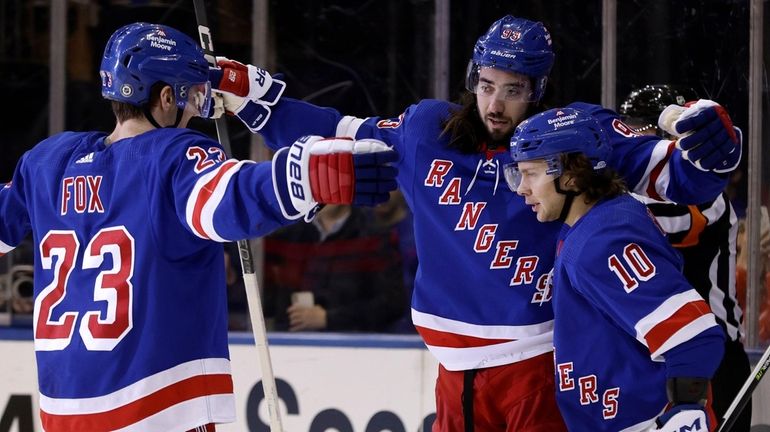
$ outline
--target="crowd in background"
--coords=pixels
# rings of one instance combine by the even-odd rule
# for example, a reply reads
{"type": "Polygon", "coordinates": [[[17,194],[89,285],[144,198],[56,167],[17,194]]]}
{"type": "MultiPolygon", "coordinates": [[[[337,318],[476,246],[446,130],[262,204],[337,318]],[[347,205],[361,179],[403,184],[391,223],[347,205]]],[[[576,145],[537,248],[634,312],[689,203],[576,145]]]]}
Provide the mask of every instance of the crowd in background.
{"type": "MultiPolygon", "coordinates": [[[[327,208],[311,223],[301,223],[274,232],[263,241],[262,282],[264,310],[271,331],[354,331],[412,333],[409,302],[417,266],[410,212],[397,192],[388,203],[371,209],[327,208]]],[[[402,1],[387,5],[385,11],[352,2],[269,2],[273,29],[296,28],[292,37],[274,36],[269,69],[286,74],[287,94],[363,116],[395,109],[427,95],[431,85],[428,62],[423,57],[432,34],[419,17],[433,13],[431,2],[402,1]],[[371,46],[387,46],[388,71],[371,67],[382,62],[381,54],[372,54],[371,46]],[[333,23],[355,16],[343,28],[333,23]],[[342,47],[335,38],[356,41],[342,47]],[[347,32],[368,36],[346,39],[347,32]]],[[[0,41],[1,83],[14,106],[6,120],[2,138],[6,155],[0,166],[2,179],[10,179],[14,163],[24,151],[47,134],[46,119],[47,48],[48,6],[45,2],[3,1],[3,35],[0,41]]],[[[68,5],[67,129],[91,130],[111,121],[109,110],[95,90],[97,54],[111,31],[121,23],[146,19],[163,22],[194,34],[195,21],[190,2],[151,1],[70,1],[68,5]]],[[[579,16],[569,19],[532,2],[517,7],[515,14],[549,21],[561,57],[551,78],[559,83],[559,95],[549,85],[549,97],[559,100],[598,100],[595,66],[600,39],[585,35],[600,28],[600,6],[567,1],[562,10],[579,10],[579,16]]],[[[737,124],[745,128],[747,117],[741,105],[724,89],[746,92],[740,71],[728,68],[714,72],[695,56],[691,62],[654,78],[662,81],[681,76],[693,76],[691,84],[727,106],[737,124]],[[700,67],[697,75],[686,69],[700,67]]],[[[31,315],[31,255],[29,248],[20,247],[0,260],[0,311],[22,317],[31,315]]],[[[251,9],[249,0],[218,0],[210,4],[219,50],[232,57],[249,58],[250,13],[235,13],[251,9]]],[[[725,22],[723,43],[710,52],[711,64],[743,63],[745,50],[728,51],[730,44],[744,37],[746,8],[725,2],[729,14],[716,5],[710,10],[701,2],[689,2],[671,7],[693,10],[703,23],[721,14],[725,22]]],[[[746,202],[746,172],[744,163],[733,174],[726,193],[740,219],[737,246],[736,284],[740,306],[745,308],[747,253],[745,228],[746,202]]],[[[248,313],[236,247],[225,246],[231,330],[249,330],[248,313]]],[[[460,41],[465,33],[471,38],[509,6],[497,1],[480,8],[454,7],[451,24],[471,29],[453,34],[453,46],[472,46],[472,40],[460,41]]],[[[760,294],[760,340],[770,341],[770,232],[764,212],[761,244],[763,287],[760,294]]],[[[630,35],[639,32],[643,14],[656,15],[667,2],[654,2],[618,19],[625,24],[618,45],[644,61],[630,35]]],[[[679,32],[664,33],[671,52],[688,48],[683,28],[694,29],[692,14],[681,14],[679,32]]],[[[249,137],[238,124],[232,138],[235,157],[249,157],[249,137]]],[[[620,71],[620,94],[650,79],[620,71]]],[[[469,49],[455,54],[451,77],[462,76],[469,49]]],[[[663,19],[659,24],[646,24],[653,35],[667,28],[663,19]]],[[[200,129],[211,132],[211,125],[201,124],[200,129]]]]}

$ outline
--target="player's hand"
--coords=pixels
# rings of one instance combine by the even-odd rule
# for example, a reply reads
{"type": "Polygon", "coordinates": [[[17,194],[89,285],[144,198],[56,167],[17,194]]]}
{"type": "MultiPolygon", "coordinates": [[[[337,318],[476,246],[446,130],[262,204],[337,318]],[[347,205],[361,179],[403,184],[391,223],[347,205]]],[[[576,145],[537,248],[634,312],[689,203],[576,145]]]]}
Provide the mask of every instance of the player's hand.
{"type": "Polygon", "coordinates": [[[260,130],[270,117],[271,111],[270,106],[275,105],[282,95],[286,85],[282,80],[273,77],[266,71],[255,66],[245,64],[222,57],[217,57],[217,67],[209,68],[209,78],[214,93],[222,95],[224,108],[227,113],[237,117],[253,132],[260,130]]]}
{"type": "Polygon", "coordinates": [[[673,407],[657,418],[654,426],[648,430],[651,432],[679,432],[683,430],[694,432],[709,432],[709,426],[708,417],[703,407],[699,404],[682,404],[673,407]]]}
{"type": "Polygon", "coordinates": [[[274,105],[280,98],[286,86],[285,82],[273,77],[265,70],[256,66],[244,64],[224,57],[217,57],[217,68],[210,68],[209,77],[213,89],[239,98],[243,98],[270,106],[274,105]]]}
{"type": "Polygon", "coordinates": [[[325,309],[319,305],[307,306],[295,304],[287,307],[287,313],[289,321],[289,331],[301,331],[322,330],[327,327],[327,313],[325,309]]]}
{"type": "Polygon", "coordinates": [[[700,170],[724,173],[734,170],[740,162],[742,151],[742,133],[732,122],[729,115],[722,106],[713,101],[702,99],[685,108],[673,105],[666,108],[661,114],[659,121],[659,126],[671,134],[678,137],[677,146],[682,152],[683,158],[691,162],[700,170]],[[678,117],[672,122],[672,117],[678,117]]]}
{"type": "Polygon", "coordinates": [[[388,200],[390,191],[396,188],[396,168],[390,165],[397,159],[397,154],[383,142],[372,139],[354,140],[350,138],[323,138],[319,136],[304,136],[296,141],[292,146],[279,149],[273,157],[273,180],[275,192],[283,215],[288,219],[293,220],[304,216],[307,221],[311,220],[319,208],[319,204],[349,204],[367,206],[373,206],[388,200]]]}
{"type": "Polygon", "coordinates": [[[213,119],[217,119],[221,117],[225,112],[224,103],[224,99],[222,95],[218,93],[212,92],[211,96],[208,101],[209,106],[205,111],[208,113],[207,118],[213,119]]]}

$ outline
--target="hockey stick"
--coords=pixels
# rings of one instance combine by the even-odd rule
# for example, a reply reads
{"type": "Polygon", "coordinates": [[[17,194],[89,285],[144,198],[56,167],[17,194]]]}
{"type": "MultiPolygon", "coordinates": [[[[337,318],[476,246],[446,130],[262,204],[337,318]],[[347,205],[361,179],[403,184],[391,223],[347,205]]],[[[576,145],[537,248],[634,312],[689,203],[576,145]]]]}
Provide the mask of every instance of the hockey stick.
{"type": "MultiPolygon", "coordinates": [[[[270,423],[270,430],[274,432],[283,432],[282,424],[278,409],[278,400],[277,389],[267,342],[267,335],[265,322],[263,314],[258,282],[255,272],[248,240],[239,240],[237,244],[242,267],[244,284],[247,296],[247,301],[254,339],[258,352],[262,377],[262,384],[269,411],[270,423]]],[[[216,65],[211,35],[208,24],[204,0],[194,0],[194,8],[198,25],[199,37],[207,59],[212,66],[216,65]]],[[[230,143],[225,119],[220,116],[215,122],[218,138],[227,155],[231,155],[230,143]]]]}
{"type": "Polygon", "coordinates": [[[755,367],[751,374],[730,406],[723,417],[717,432],[729,432],[743,410],[743,409],[750,400],[752,394],[767,371],[770,364],[770,347],[769,345],[755,367]]]}

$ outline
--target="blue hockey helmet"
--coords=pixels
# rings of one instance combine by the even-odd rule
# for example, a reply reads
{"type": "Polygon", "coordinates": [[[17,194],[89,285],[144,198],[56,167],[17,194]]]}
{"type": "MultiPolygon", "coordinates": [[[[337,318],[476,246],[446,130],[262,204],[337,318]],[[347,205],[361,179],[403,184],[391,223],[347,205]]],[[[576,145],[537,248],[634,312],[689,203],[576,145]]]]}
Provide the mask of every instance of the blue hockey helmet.
{"type": "Polygon", "coordinates": [[[530,77],[532,81],[532,92],[529,96],[528,101],[537,101],[541,99],[545,90],[548,75],[553,65],[554,59],[550,34],[542,23],[508,15],[493,23],[486,33],[477,40],[466,73],[466,88],[470,91],[475,93],[479,78],[479,69],[485,67],[492,67],[508,72],[521,74],[530,77]]]}
{"type": "Polygon", "coordinates": [[[586,112],[571,108],[556,108],[534,115],[518,125],[511,139],[510,149],[513,162],[504,167],[505,176],[511,190],[516,191],[521,180],[518,170],[518,162],[542,159],[548,163],[546,174],[562,175],[560,154],[582,153],[589,159],[594,170],[600,170],[606,167],[611,153],[611,146],[605,132],[596,119],[586,112]]]}
{"type": "Polygon", "coordinates": [[[100,74],[102,81],[102,96],[107,99],[126,103],[137,106],[142,106],[149,102],[153,83],[162,82],[174,88],[176,105],[183,110],[193,87],[198,87],[204,97],[196,100],[197,107],[202,115],[210,104],[209,66],[202,49],[194,40],[185,34],[168,26],[139,22],[124,26],[113,33],[106,45],[100,69],[100,74]]]}

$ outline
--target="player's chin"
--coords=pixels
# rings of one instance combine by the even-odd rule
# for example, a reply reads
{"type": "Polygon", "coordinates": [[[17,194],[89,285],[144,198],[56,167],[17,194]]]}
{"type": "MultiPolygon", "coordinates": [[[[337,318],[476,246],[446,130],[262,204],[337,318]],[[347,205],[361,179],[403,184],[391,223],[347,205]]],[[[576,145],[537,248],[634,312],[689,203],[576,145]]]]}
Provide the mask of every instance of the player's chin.
{"type": "Polygon", "coordinates": [[[487,130],[491,138],[495,141],[505,140],[509,139],[512,133],[513,129],[509,124],[502,125],[498,123],[492,123],[489,119],[486,123],[487,130]]]}
{"type": "Polygon", "coordinates": [[[544,223],[553,221],[557,219],[557,217],[555,217],[541,210],[537,210],[536,215],[537,220],[544,223]]]}

